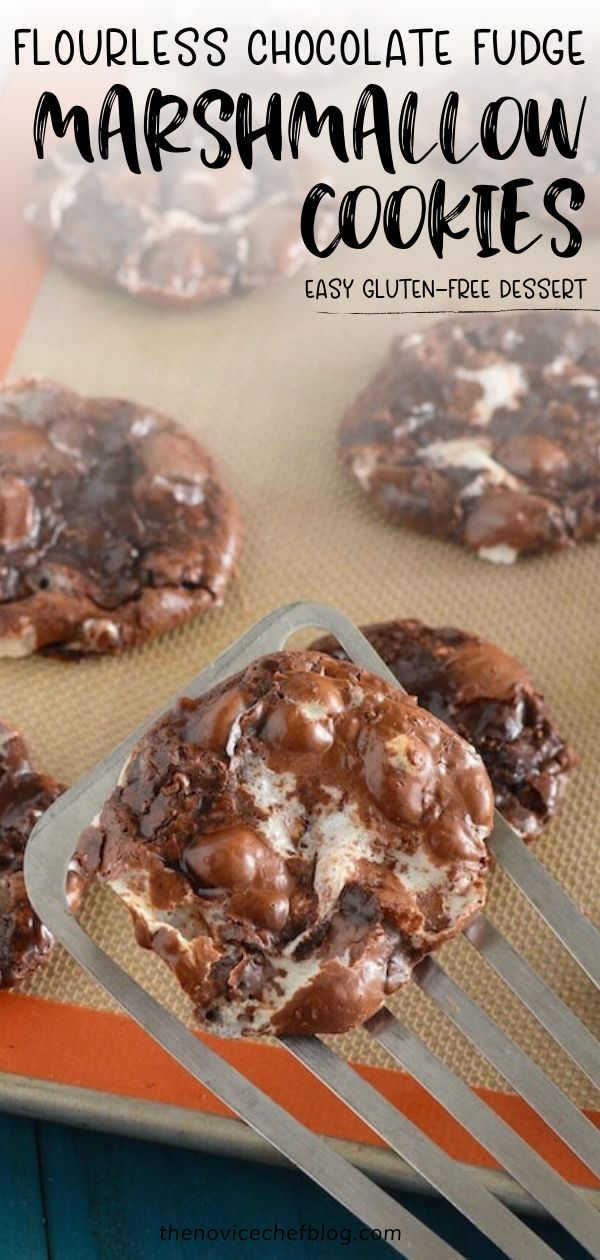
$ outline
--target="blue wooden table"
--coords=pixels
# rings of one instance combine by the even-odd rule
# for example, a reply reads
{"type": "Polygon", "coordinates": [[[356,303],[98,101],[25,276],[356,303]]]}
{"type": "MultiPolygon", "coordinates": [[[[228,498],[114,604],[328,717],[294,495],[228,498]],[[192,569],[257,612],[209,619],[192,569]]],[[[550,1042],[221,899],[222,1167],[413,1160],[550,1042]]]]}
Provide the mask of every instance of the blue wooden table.
{"type": "MultiPolygon", "coordinates": [[[[213,1260],[305,1260],[346,1255],[354,1260],[387,1260],[395,1254],[383,1242],[346,1242],[360,1225],[301,1175],[284,1169],[74,1129],[0,1114],[0,1257],[4,1260],[139,1260],[208,1256],[213,1260]],[[213,1239],[205,1242],[176,1238],[173,1231],[201,1226],[207,1229],[262,1228],[276,1224],[287,1230],[300,1229],[304,1222],[338,1232],[338,1241],[309,1241],[300,1238],[284,1241],[213,1239]]],[[[498,1260],[500,1254],[449,1208],[426,1196],[405,1195],[402,1201],[471,1260],[498,1260]]],[[[536,1229],[568,1260],[585,1260],[585,1253],[550,1224],[537,1222],[536,1229]]]]}

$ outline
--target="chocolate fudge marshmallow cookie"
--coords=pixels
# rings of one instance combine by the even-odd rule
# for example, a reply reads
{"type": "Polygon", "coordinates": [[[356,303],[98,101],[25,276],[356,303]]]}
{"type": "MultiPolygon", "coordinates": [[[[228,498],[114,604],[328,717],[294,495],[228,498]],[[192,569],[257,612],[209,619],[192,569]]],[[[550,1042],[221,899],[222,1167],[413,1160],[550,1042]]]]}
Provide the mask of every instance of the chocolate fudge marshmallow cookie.
{"type": "Polygon", "coordinates": [[[88,653],[113,653],[140,643],[221,602],[236,561],[240,529],[236,505],[203,446],[173,420],[150,408],[115,399],[89,399],[48,381],[25,380],[0,388],[0,655],[22,656],[42,649],[70,657],[88,653]]]}
{"type": "MultiPolygon", "coordinates": [[[[555,813],[575,761],[573,751],[555,729],[547,713],[545,702],[521,663],[498,647],[472,634],[451,627],[431,628],[417,620],[407,619],[362,626],[365,635],[404,688],[417,698],[418,703],[450,726],[476,748],[486,766],[494,789],[497,807],[512,827],[528,840],[534,839],[555,813]]],[[[316,641],[313,648],[346,660],[345,654],[333,638],[316,641]]]]}
{"type": "Polygon", "coordinates": [[[105,282],[141,299],[178,306],[200,304],[266,285],[273,280],[295,274],[305,255],[300,233],[300,202],[292,179],[275,163],[247,170],[237,159],[215,172],[201,165],[199,156],[192,160],[181,155],[160,173],[131,174],[123,164],[112,161],[101,169],[87,166],[77,154],[71,160],[62,154],[46,159],[35,197],[27,209],[28,219],[44,239],[54,260],[88,280],[105,282]]]}
{"type": "Polygon", "coordinates": [[[47,957],[52,945],[52,937],[36,916],[27,897],[23,875],[23,860],[26,843],[35,823],[63,789],[51,778],[38,774],[32,767],[23,741],[17,731],[0,723],[0,989],[12,987],[33,971],[47,957]]]}
{"type": "Polygon", "coordinates": [[[131,909],[139,944],[154,950],[173,970],[194,1004],[199,1022],[224,1036],[344,1031],[364,1021],[382,1006],[387,996],[409,980],[416,962],[467,925],[485,902],[486,840],[492,824],[493,794],[483,762],[466,742],[403,693],[356,666],[312,652],[266,656],[200,699],[183,699],[142,738],[97,820],[79,842],[87,875],[93,853],[98,871],[131,909]]]}
{"type": "Polygon", "coordinates": [[[344,417],[341,436],[344,455],[355,475],[378,508],[395,523],[460,542],[486,560],[509,563],[525,552],[552,551],[600,536],[600,327],[579,313],[554,312],[543,314],[457,316],[395,341],[386,364],[344,417]]]}

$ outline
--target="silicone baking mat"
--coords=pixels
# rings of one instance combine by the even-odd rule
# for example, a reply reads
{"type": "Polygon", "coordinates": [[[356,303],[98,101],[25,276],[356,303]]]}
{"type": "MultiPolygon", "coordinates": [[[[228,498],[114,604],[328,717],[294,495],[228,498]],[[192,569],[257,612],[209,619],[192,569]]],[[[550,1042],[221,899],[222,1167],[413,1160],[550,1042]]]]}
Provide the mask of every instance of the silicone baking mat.
{"type": "MultiPolygon", "coordinates": [[[[597,668],[600,548],[590,544],[570,553],[504,567],[481,563],[454,546],[392,527],[373,511],[340,463],[336,435],[338,418],[383,357],[391,338],[434,318],[413,313],[400,318],[324,316],[304,296],[304,276],[241,299],[181,313],[145,307],[105,289],[88,287],[47,265],[20,220],[28,174],[16,171],[4,212],[0,348],[5,376],[42,373],[89,394],[121,395],[162,408],[206,440],[237,494],[246,526],[241,570],[223,608],[121,659],[66,663],[38,658],[0,663],[0,715],[23,730],[37,765],[70,784],[250,625],[273,607],[299,598],[334,603],[358,623],[406,615],[463,627],[491,637],[523,660],[548,698],[555,721],[577,749],[579,763],[560,815],[537,846],[538,855],[591,917],[599,913],[600,674],[597,668]]],[[[18,994],[0,994],[0,1072],[173,1103],[218,1114],[224,1109],[113,1009],[108,999],[59,948],[48,963],[18,994]]],[[[417,989],[409,986],[393,1001],[403,1018],[441,1057],[544,1148],[570,1177],[591,1185],[593,1180],[517,1099],[506,1094],[502,1081],[417,989]]],[[[585,1079],[462,938],[443,949],[444,966],[579,1105],[590,1108],[595,1100],[585,1079]]],[[[600,1013],[587,980],[498,870],[491,880],[490,910],[496,924],[589,1027],[600,1033],[600,1013]]],[[[321,1132],[374,1143],[375,1137],[305,1077],[278,1047],[226,1044],[223,1051],[321,1132]]],[[[342,1039],[345,1052],[461,1159],[492,1162],[359,1031],[342,1039]]],[[[86,918],[95,936],[122,959],[135,955],[136,968],[165,1000],[173,1000],[172,976],[154,959],[135,949],[128,917],[109,895],[93,896],[86,918]]],[[[369,254],[369,270],[390,268],[390,255],[369,254]]],[[[351,274],[352,256],[345,254],[343,274],[351,274]]]]}

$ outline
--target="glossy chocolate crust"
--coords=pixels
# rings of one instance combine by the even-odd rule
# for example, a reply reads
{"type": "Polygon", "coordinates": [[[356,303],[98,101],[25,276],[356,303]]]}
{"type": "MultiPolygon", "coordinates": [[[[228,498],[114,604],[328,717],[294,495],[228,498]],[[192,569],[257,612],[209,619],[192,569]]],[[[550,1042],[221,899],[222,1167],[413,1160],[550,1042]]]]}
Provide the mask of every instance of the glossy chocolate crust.
{"type": "Polygon", "coordinates": [[[271,280],[295,274],[305,257],[299,229],[300,202],[293,177],[273,161],[247,171],[237,159],[216,173],[202,166],[198,156],[179,155],[159,173],[130,174],[124,165],[114,161],[102,167],[88,167],[76,153],[70,160],[62,153],[55,158],[47,158],[26,216],[46,242],[54,260],[86,279],[108,283],[139,299],[177,306],[198,305],[269,284],[271,280]]]}
{"type": "Polygon", "coordinates": [[[340,431],[344,457],[378,509],[398,524],[460,542],[482,558],[507,564],[526,552],[557,550],[600,535],[600,326],[579,313],[553,312],[542,314],[456,316],[395,341],[384,366],[346,414],[340,431]]]}
{"type": "Polygon", "coordinates": [[[47,956],[52,946],[52,937],[36,916],[26,895],[22,869],[26,843],[36,821],[63,790],[54,780],[38,773],[32,768],[25,745],[15,730],[0,723],[0,989],[14,986],[32,972],[47,956]]]}
{"type": "Polygon", "coordinates": [[[199,1022],[224,1036],[295,1032],[341,1032],[365,1021],[409,978],[416,962],[464,927],[485,902],[486,840],[492,823],[493,793],[481,760],[466,743],[409,698],[362,669],[317,653],[289,653],[265,657],[200,700],[183,700],[140,740],[99,818],[80,839],[80,865],[85,879],[97,870],[131,908],[139,943],[156,951],[170,966],[193,1002],[199,1022]]]}
{"type": "Polygon", "coordinates": [[[237,506],[202,444],[174,421],[152,409],[121,400],[85,398],[58,384],[42,380],[24,380],[0,388],[0,655],[25,655],[40,649],[67,656],[115,652],[140,643],[220,603],[237,559],[240,530],[237,506]]]}
{"type": "MultiPolygon", "coordinates": [[[[417,698],[419,704],[448,724],[477,749],[487,767],[500,813],[527,841],[536,838],[555,813],[574,763],[573,751],[555,729],[547,714],[545,702],[521,664],[494,644],[452,627],[430,628],[414,618],[362,626],[365,635],[404,688],[417,698]]],[[[346,660],[345,654],[333,638],[316,641],[313,648],[346,660]]]]}

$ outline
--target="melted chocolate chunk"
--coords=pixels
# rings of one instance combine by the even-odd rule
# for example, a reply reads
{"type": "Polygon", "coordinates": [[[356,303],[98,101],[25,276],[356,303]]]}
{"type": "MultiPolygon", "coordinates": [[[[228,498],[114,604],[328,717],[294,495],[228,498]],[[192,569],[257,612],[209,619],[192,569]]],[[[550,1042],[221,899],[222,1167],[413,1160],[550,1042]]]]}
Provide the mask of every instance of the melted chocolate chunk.
{"type": "Polygon", "coordinates": [[[183,699],[141,739],[97,821],[80,840],[86,877],[95,868],[130,907],[139,943],[156,951],[173,970],[195,1005],[198,1020],[225,1036],[311,1031],[344,1031],[371,1016],[423,956],[462,929],[483,906],[493,799],[485,767],[471,747],[416,702],[362,669],[314,652],[266,656],[198,700],[183,699]]]}
{"type": "MultiPolygon", "coordinates": [[[[548,716],[545,701],[520,663],[495,645],[476,636],[451,627],[431,628],[416,619],[406,619],[364,626],[362,631],[404,688],[418,699],[418,703],[450,726],[475,747],[485,763],[494,788],[497,807],[504,817],[527,840],[535,839],[556,812],[575,759],[572,750],[555,729],[548,716]]],[[[336,641],[330,638],[316,642],[313,649],[333,654],[338,659],[347,659],[336,641]]]]}
{"type": "Polygon", "coordinates": [[[55,781],[38,773],[32,768],[24,743],[16,731],[0,723],[0,989],[12,987],[32,972],[47,957],[52,945],[52,938],[35,914],[27,897],[22,871],[25,848],[30,833],[38,819],[63,790],[55,781]]]}
{"type": "Polygon", "coordinates": [[[344,457],[378,509],[397,524],[460,542],[486,560],[509,563],[525,552],[558,550],[600,536],[600,330],[597,324],[579,313],[553,312],[546,315],[457,316],[395,341],[387,362],[345,415],[341,434],[344,457]]]}
{"type": "Polygon", "coordinates": [[[235,565],[240,538],[237,507],[203,446],[175,422],[158,412],[121,400],[84,398],[61,386],[47,381],[24,380],[0,389],[0,655],[23,655],[39,649],[70,655],[115,652],[143,641],[220,602],[235,565]]]}

